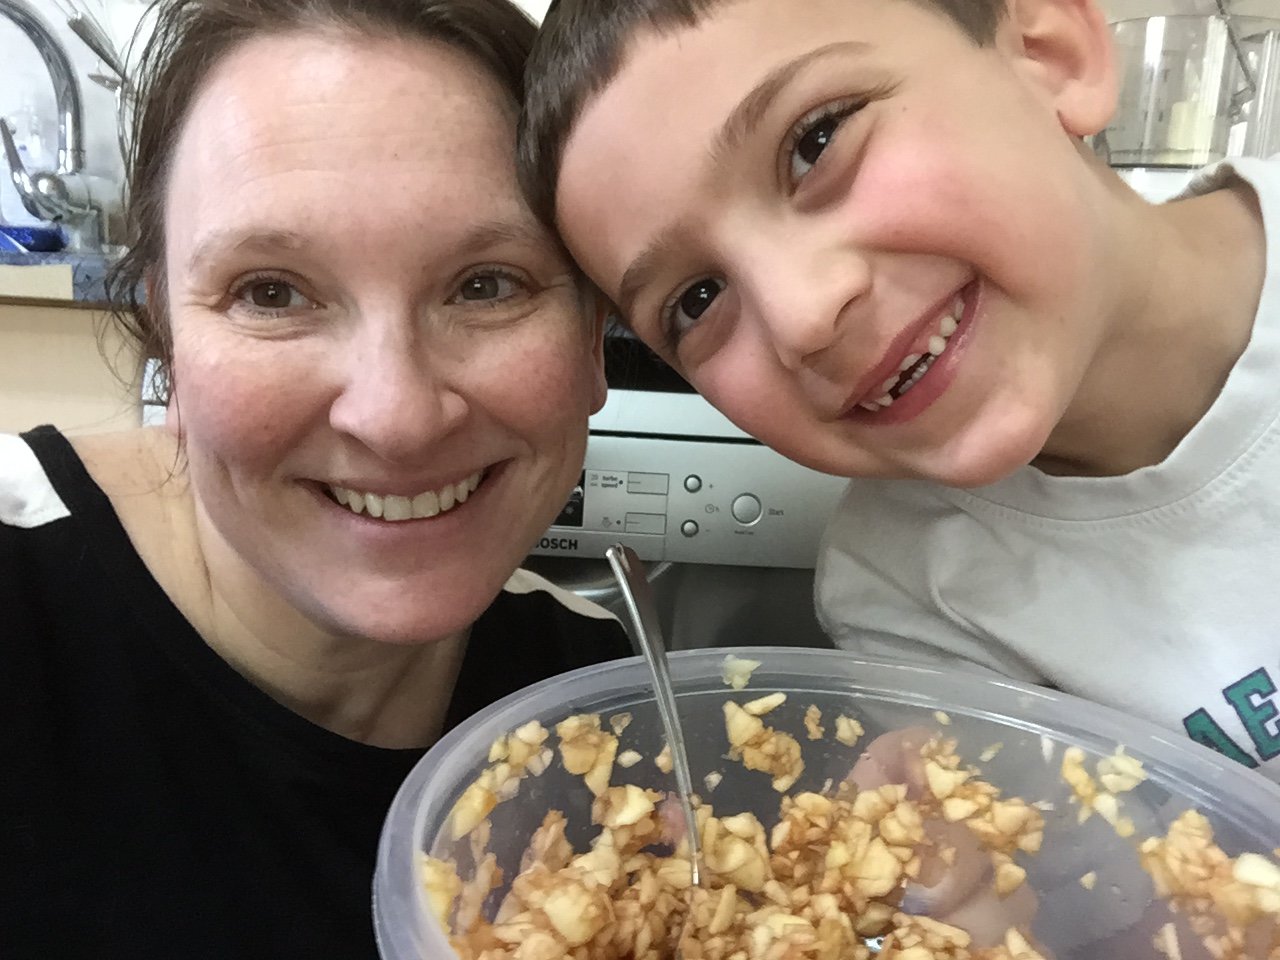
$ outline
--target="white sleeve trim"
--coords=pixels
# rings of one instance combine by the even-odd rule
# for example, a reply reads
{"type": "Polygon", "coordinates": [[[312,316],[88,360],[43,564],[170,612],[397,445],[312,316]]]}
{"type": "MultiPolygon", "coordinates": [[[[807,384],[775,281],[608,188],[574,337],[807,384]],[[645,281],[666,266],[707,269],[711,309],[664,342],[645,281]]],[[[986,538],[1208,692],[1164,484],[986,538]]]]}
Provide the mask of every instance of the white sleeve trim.
{"type": "Polygon", "coordinates": [[[16,435],[0,434],[0,523],[21,528],[34,528],[70,516],[70,512],[58,495],[36,456],[26,442],[16,435]]]}
{"type": "Polygon", "coordinates": [[[562,605],[575,613],[596,619],[618,621],[617,616],[604,608],[584,598],[573,592],[560,587],[543,577],[523,568],[518,568],[505,584],[504,590],[513,594],[522,595],[540,591],[548,593],[562,605]]]}

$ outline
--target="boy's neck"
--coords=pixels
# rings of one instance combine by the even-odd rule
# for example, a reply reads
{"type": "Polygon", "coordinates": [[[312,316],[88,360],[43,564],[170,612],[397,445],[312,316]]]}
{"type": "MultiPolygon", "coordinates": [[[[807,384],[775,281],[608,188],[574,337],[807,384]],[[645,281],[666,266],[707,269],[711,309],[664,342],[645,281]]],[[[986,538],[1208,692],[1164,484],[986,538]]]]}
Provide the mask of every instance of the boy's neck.
{"type": "Polygon", "coordinates": [[[1210,194],[1152,208],[1118,191],[1114,199],[1123,208],[1121,226],[1115,237],[1122,283],[1133,294],[1119,300],[1105,339],[1071,404],[1034,465],[1051,474],[1104,476],[1119,475],[1162,462],[1209,410],[1250,339],[1265,271],[1265,236],[1255,194],[1239,181],[1210,194]]]}

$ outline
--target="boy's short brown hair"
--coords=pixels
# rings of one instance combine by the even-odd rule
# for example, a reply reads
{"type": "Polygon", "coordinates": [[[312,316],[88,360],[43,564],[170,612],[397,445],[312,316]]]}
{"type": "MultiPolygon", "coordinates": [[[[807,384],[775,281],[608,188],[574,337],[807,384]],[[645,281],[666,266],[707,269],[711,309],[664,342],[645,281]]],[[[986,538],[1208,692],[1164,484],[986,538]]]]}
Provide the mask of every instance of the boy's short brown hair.
{"type": "MultiPolygon", "coordinates": [[[[518,158],[520,182],[534,211],[548,224],[554,226],[556,189],[563,148],[585,104],[617,75],[629,40],[645,29],[659,34],[697,25],[710,11],[732,0],[553,0],[529,58],[525,79],[525,106],[519,126],[518,158]]],[[[1006,10],[1006,0],[911,0],[949,16],[976,44],[990,43],[1006,10]]]]}

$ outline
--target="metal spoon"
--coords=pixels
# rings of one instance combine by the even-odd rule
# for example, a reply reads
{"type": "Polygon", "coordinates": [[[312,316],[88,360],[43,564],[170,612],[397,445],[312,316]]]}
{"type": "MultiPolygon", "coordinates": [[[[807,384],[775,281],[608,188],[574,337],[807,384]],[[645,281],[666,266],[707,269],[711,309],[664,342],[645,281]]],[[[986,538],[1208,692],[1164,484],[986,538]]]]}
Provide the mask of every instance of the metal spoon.
{"type": "MultiPolygon", "coordinates": [[[[700,839],[692,801],[692,782],[682,730],[680,723],[655,601],[640,560],[632,549],[620,543],[606,549],[606,555],[625,601],[635,638],[650,670],[660,717],[669,747],[690,849],[692,885],[702,887],[700,839]]],[[[880,953],[882,937],[863,939],[872,954],[880,953]]],[[[675,959],[681,960],[682,954],[677,945],[675,959]]],[[[692,920],[692,909],[686,919],[686,927],[692,920]]],[[[684,942],[683,932],[678,942],[684,942]]]]}
{"type": "Polygon", "coordinates": [[[700,838],[692,800],[693,790],[686,749],[678,714],[655,602],[639,558],[631,548],[619,543],[607,549],[606,555],[621,590],[636,637],[651,673],[658,710],[670,750],[679,800],[685,820],[690,855],[692,882],[695,887],[702,885],[700,838]]]}

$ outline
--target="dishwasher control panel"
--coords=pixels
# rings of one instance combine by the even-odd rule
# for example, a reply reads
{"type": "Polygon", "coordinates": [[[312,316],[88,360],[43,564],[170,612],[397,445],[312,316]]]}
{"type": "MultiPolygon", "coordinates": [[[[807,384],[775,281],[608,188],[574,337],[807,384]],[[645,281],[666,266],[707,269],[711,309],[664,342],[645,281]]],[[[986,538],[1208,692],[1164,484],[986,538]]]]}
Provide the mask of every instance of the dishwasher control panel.
{"type": "Polygon", "coordinates": [[[600,558],[615,541],[631,546],[643,560],[777,567],[813,568],[822,531],[849,481],[807,469],[754,442],[710,441],[592,434],[580,482],[563,511],[534,549],[534,554],[600,558]]]}

